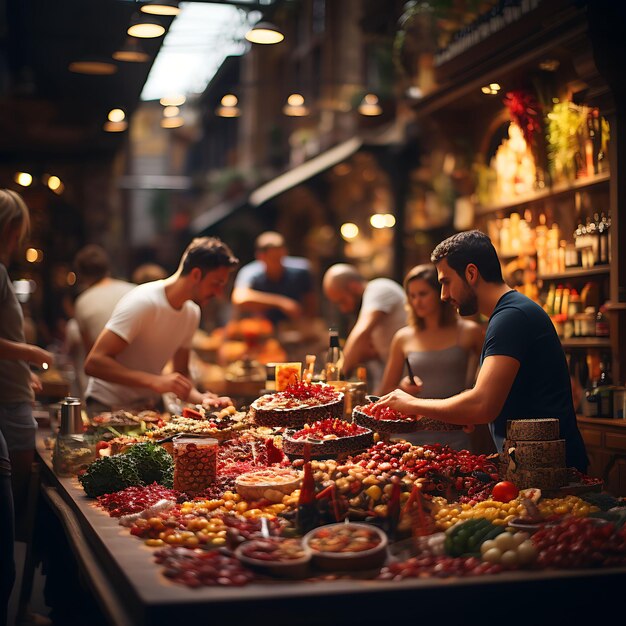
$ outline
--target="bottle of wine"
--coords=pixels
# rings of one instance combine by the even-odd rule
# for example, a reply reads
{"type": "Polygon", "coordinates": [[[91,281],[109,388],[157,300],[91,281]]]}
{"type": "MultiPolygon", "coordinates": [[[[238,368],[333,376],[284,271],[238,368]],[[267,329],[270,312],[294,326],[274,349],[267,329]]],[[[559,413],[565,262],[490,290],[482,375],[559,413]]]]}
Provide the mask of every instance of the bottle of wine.
{"type": "Polygon", "coordinates": [[[319,516],[316,504],[316,487],[310,460],[307,459],[303,467],[303,478],[298,503],[296,522],[297,529],[300,534],[304,534],[317,526],[319,516]]]}
{"type": "Polygon", "coordinates": [[[336,328],[329,328],[329,345],[325,367],[326,381],[337,381],[342,380],[343,376],[343,352],[342,352],[339,340],[338,332],[336,328]]]}

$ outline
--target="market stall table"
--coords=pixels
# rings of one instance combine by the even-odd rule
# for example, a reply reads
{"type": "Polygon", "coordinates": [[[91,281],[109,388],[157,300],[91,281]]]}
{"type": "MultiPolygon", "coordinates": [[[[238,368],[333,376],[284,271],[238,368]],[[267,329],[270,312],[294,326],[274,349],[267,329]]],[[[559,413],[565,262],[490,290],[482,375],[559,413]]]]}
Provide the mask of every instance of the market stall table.
{"type": "Polygon", "coordinates": [[[489,620],[503,624],[562,623],[568,618],[576,620],[615,617],[622,623],[623,609],[616,601],[626,579],[626,568],[566,571],[514,572],[471,578],[424,578],[389,582],[364,579],[351,579],[254,583],[241,587],[203,587],[192,589],[172,582],[164,577],[154,559],[154,551],[139,541],[86,497],[76,478],[57,477],[52,470],[51,453],[45,446],[43,431],[38,438],[37,452],[40,464],[43,496],[61,521],[81,571],[110,623],[116,626],[157,626],[174,623],[291,624],[373,624],[431,620],[436,623],[453,619],[462,623],[489,620]]]}

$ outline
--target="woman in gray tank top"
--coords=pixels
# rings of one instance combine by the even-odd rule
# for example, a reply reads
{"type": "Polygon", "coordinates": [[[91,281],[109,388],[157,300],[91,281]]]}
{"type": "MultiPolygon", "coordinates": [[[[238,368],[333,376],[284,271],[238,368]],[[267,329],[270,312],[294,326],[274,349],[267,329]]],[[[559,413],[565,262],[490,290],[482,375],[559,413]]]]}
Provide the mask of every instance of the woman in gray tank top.
{"type": "MultiPolygon", "coordinates": [[[[389,359],[384,373],[381,392],[385,394],[398,387],[409,393],[426,398],[445,398],[455,395],[471,386],[474,382],[484,335],[479,325],[474,322],[460,319],[452,306],[440,300],[440,290],[435,265],[423,264],[412,268],[406,276],[403,284],[406,292],[409,324],[398,331],[392,341],[389,359]],[[413,380],[404,375],[407,360],[414,376],[413,380]]],[[[403,439],[415,444],[439,443],[449,445],[456,449],[472,449],[470,436],[462,430],[448,431],[422,431],[417,433],[401,435],[403,439]]]]}

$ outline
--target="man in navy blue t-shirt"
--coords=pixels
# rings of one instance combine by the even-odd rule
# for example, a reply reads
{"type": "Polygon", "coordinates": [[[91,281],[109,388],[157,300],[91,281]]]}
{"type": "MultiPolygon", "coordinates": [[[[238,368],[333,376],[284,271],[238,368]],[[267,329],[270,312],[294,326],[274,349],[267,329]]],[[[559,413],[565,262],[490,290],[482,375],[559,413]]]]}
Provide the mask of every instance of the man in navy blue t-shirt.
{"type": "Polygon", "coordinates": [[[408,414],[421,415],[452,424],[472,425],[488,423],[498,450],[502,449],[508,420],[527,418],[558,418],[560,423],[560,435],[566,442],[566,465],[586,471],[588,462],[583,441],[577,426],[568,368],[564,352],[549,316],[532,300],[508,287],[504,282],[497,254],[490,240],[484,233],[475,230],[457,234],[440,243],[432,253],[431,259],[437,266],[442,299],[454,305],[463,317],[479,313],[489,317],[481,358],[481,368],[474,387],[450,398],[439,400],[419,399],[398,389],[381,398],[381,403],[408,414]]]}
{"type": "Polygon", "coordinates": [[[310,262],[306,258],[288,256],[284,239],[278,232],[268,231],[260,234],[255,243],[256,260],[242,267],[236,277],[231,299],[234,304],[244,311],[259,314],[267,318],[275,324],[284,320],[305,317],[314,317],[317,313],[317,304],[310,262]]]}

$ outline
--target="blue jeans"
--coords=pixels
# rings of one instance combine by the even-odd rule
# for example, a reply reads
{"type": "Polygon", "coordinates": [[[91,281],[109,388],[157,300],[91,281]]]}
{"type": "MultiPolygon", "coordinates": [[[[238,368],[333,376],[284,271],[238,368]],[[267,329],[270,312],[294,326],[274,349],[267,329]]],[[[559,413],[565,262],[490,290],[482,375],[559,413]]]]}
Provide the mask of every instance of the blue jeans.
{"type": "Polygon", "coordinates": [[[14,514],[11,481],[11,468],[6,441],[0,430],[0,626],[5,626],[7,622],[7,614],[8,604],[15,578],[14,545],[14,514]]]}

